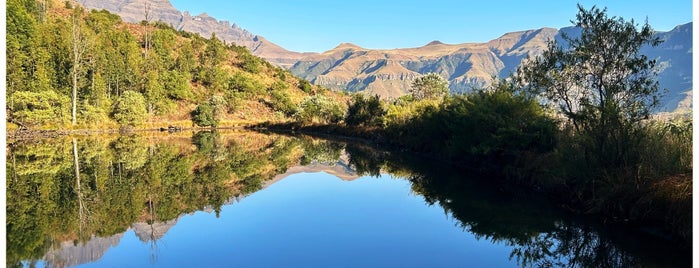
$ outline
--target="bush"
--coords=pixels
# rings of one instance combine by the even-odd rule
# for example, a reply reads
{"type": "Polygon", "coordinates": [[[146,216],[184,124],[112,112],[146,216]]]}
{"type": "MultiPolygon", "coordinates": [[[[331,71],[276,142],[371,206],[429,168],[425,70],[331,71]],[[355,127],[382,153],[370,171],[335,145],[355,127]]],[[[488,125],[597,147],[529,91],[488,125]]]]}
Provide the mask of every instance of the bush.
{"type": "Polygon", "coordinates": [[[300,80],[299,81],[299,85],[298,87],[304,92],[310,94],[312,93],[312,86],[309,81],[305,80],[306,79],[302,79],[300,80]]]}
{"type": "Polygon", "coordinates": [[[244,93],[240,95],[249,98],[254,96],[263,94],[265,90],[264,86],[257,80],[252,77],[248,74],[237,72],[228,80],[228,90],[233,92],[237,92],[244,93]]]}
{"type": "Polygon", "coordinates": [[[9,118],[17,122],[27,125],[39,125],[51,121],[59,123],[67,122],[70,111],[70,100],[67,96],[62,96],[51,90],[39,92],[19,91],[12,93],[8,102],[10,110],[9,118]]]}
{"type": "Polygon", "coordinates": [[[271,108],[277,111],[281,112],[287,116],[292,116],[296,112],[296,108],[294,104],[291,100],[287,93],[283,91],[273,90],[271,94],[272,99],[270,104],[271,108]]]}
{"type": "Polygon", "coordinates": [[[345,120],[345,123],[350,126],[381,126],[383,123],[383,117],[386,115],[386,111],[382,103],[377,95],[366,97],[360,93],[353,96],[353,101],[349,106],[345,120]]]}
{"type": "Polygon", "coordinates": [[[147,116],[146,102],[145,99],[141,93],[133,91],[125,91],[118,99],[116,103],[112,114],[115,120],[122,125],[129,125],[134,126],[143,123],[147,116]]]}
{"type": "Polygon", "coordinates": [[[199,105],[198,105],[192,113],[192,118],[193,122],[199,126],[206,127],[216,127],[218,123],[215,116],[215,110],[214,106],[209,103],[204,103],[199,105]]]}
{"type": "Polygon", "coordinates": [[[311,96],[307,97],[300,103],[297,112],[293,115],[297,121],[307,123],[317,122],[328,123],[338,123],[344,118],[344,110],[340,104],[324,96],[318,95],[316,96],[311,96]]]}
{"type": "Polygon", "coordinates": [[[477,165],[482,169],[503,171],[507,168],[519,168],[522,158],[532,155],[551,151],[555,146],[557,126],[554,120],[546,116],[543,109],[535,100],[504,91],[497,90],[488,92],[482,91],[468,95],[449,97],[440,105],[425,101],[393,106],[393,111],[389,111],[390,119],[399,121],[388,121],[386,132],[390,139],[402,146],[406,146],[416,151],[435,154],[453,161],[477,165]]]}

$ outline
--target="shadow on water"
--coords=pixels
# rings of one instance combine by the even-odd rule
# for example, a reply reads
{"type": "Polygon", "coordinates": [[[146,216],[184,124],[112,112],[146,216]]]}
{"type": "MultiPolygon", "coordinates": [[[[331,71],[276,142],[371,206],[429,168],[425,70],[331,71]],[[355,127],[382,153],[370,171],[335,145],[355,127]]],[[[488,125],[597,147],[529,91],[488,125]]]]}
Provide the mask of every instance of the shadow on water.
{"type": "Polygon", "coordinates": [[[496,178],[490,178],[472,171],[410,155],[399,153],[379,152],[363,145],[349,144],[345,149],[350,156],[350,162],[360,174],[375,176],[382,172],[405,178],[411,182],[413,191],[423,197],[428,204],[436,204],[443,208],[445,212],[456,220],[457,224],[480,239],[486,239],[495,243],[503,243],[514,248],[509,256],[516,260],[518,264],[525,267],[691,267],[691,253],[686,249],[680,249],[668,241],[637,232],[625,230],[623,226],[602,226],[590,220],[571,215],[544,198],[520,191],[515,186],[503,185],[503,181],[496,178]]]}
{"type": "Polygon", "coordinates": [[[330,141],[301,136],[272,135],[253,132],[201,132],[170,134],[159,136],[123,136],[46,139],[37,141],[7,142],[7,238],[7,267],[30,266],[41,260],[54,267],[70,266],[95,261],[128,230],[132,229],[141,241],[151,246],[153,261],[157,261],[158,241],[184,214],[200,211],[212,211],[218,216],[222,207],[264,188],[292,168],[322,163],[335,165],[355,175],[377,176],[385,173],[410,181],[413,192],[423,197],[426,203],[440,206],[458,225],[478,238],[512,247],[511,257],[521,266],[622,267],[651,266],[670,267],[691,266],[691,253],[674,249],[671,244],[618,228],[601,226],[567,215],[545,200],[502,184],[499,180],[482,176],[474,172],[404,154],[382,151],[360,144],[330,141]],[[81,256],[80,245],[93,249],[89,255],[81,256]]]}

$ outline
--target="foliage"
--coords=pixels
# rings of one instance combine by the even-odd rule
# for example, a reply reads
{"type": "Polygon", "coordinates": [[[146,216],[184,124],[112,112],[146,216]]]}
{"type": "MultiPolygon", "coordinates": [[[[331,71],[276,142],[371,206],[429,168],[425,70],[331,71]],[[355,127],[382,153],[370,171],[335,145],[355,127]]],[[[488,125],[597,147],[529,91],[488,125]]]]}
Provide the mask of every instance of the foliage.
{"type": "Polygon", "coordinates": [[[449,91],[449,82],[445,79],[439,75],[435,73],[429,73],[422,76],[416,78],[411,82],[411,86],[409,90],[411,94],[416,100],[429,99],[435,99],[440,98],[447,95],[449,91]]]}
{"type": "Polygon", "coordinates": [[[9,108],[10,112],[8,115],[11,120],[27,124],[43,124],[49,122],[61,124],[67,122],[69,114],[70,101],[66,96],[62,96],[53,91],[48,91],[36,92],[18,91],[11,94],[12,103],[9,108]]]}
{"type": "Polygon", "coordinates": [[[583,30],[579,37],[563,36],[568,45],[565,49],[554,42],[550,42],[547,49],[542,56],[531,60],[520,68],[516,78],[530,94],[540,94],[547,100],[557,105],[558,110],[566,117],[578,136],[577,142],[584,148],[582,152],[590,169],[600,169],[616,173],[612,169],[637,169],[640,162],[639,148],[644,140],[641,121],[647,119],[652,110],[658,103],[658,83],[654,80],[655,72],[655,60],[651,60],[639,53],[640,48],[647,44],[653,46],[659,44],[660,40],[653,36],[653,29],[646,23],[639,30],[633,20],[627,22],[622,18],[608,17],[605,11],[594,7],[586,11],[580,4],[575,24],[583,30]]]}
{"type": "Polygon", "coordinates": [[[300,79],[299,82],[298,88],[302,90],[304,92],[309,94],[312,93],[312,87],[309,81],[308,81],[304,79],[300,79]]]}
{"type": "Polygon", "coordinates": [[[271,101],[270,106],[276,111],[281,111],[284,115],[289,116],[293,116],[296,111],[296,106],[291,100],[288,94],[283,90],[274,90],[270,92],[271,97],[271,101]]]}
{"type": "Polygon", "coordinates": [[[346,114],[345,123],[350,126],[382,126],[384,114],[386,116],[386,111],[381,101],[377,95],[367,97],[360,94],[353,95],[353,102],[348,105],[347,116],[346,114]]]}
{"type": "Polygon", "coordinates": [[[59,127],[63,119],[45,117],[51,113],[57,113],[63,106],[47,109],[43,108],[49,92],[54,92],[61,99],[66,96],[70,98],[76,110],[75,124],[95,126],[111,126],[116,120],[123,124],[129,124],[123,116],[130,113],[126,111],[114,112],[117,101],[128,91],[139,92],[144,97],[148,117],[173,113],[179,116],[192,112],[180,110],[213,95],[223,95],[229,112],[234,111],[247,101],[272,100],[273,105],[288,118],[295,113],[295,106],[290,100],[288,83],[297,84],[297,78],[281,68],[272,66],[262,59],[251,54],[245,47],[227,44],[213,35],[209,39],[177,30],[160,22],[152,23],[145,21],[138,27],[132,27],[123,22],[120,17],[103,10],[86,11],[82,8],[73,8],[66,10],[54,4],[48,6],[46,1],[22,0],[12,0],[7,2],[7,73],[6,88],[7,106],[12,110],[16,98],[22,98],[29,94],[39,94],[43,97],[17,99],[17,116],[10,115],[9,120],[25,120],[20,123],[27,127],[59,127]],[[268,81],[273,75],[275,82],[270,85],[268,81]]]}
{"type": "Polygon", "coordinates": [[[246,73],[236,72],[229,79],[227,88],[229,92],[239,92],[248,98],[252,96],[257,95],[263,94],[265,89],[263,85],[257,80],[250,75],[246,73]]]}
{"type": "Polygon", "coordinates": [[[208,103],[203,103],[197,106],[195,110],[192,113],[192,121],[199,126],[206,127],[216,127],[218,124],[218,120],[216,119],[214,109],[215,111],[214,105],[208,103]]]}
{"type": "Polygon", "coordinates": [[[134,126],[143,123],[147,116],[146,101],[142,94],[134,91],[126,91],[116,101],[112,114],[116,121],[122,125],[129,125],[134,126]]]}
{"type": "Polygon", "coordinates": [[[300,104],[294,116],[297,121],[307,123],[317,122],[334,123],[340,122],[344,116],[344,108],[338,103],[327,97],[320,95],[305,97],[300,104]]]}

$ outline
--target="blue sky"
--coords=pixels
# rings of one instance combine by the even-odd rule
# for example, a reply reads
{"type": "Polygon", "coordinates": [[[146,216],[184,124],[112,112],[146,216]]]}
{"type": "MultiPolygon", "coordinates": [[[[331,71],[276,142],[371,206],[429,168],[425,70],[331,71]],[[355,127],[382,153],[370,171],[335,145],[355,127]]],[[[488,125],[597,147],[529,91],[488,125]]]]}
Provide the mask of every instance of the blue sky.
{"type": "Polygon", "coordinates": [[[638,0],[634,1],[620,0],[615,1],[521,0],[480,1],[452,0],[400,1],[367,0],[337,1],[303,0],[296,1],[278,0],[251,1],[247,0],[171,0],[174,6],[181,11],[189,10],[194,16],[204,12],[220,20],[228,20],[289,50],[304,52],[308,51],[319,52],[331,49],[340,43],[349,42],[367,48],[378,48],[385,49],[421,46],[433,40],[449,43],[484,42],[498,37],[507,32],[548,27],[560,28],[570,26],[577,12],[576,4],[581,3],[586,9],[595,5],[608,8],[608,15],[632,19],[642,23],[647,18],[653,28],[660,31],[670,31],[674,26],[692,21],[692,0],[670,0],[660,1],[638,0]]]}

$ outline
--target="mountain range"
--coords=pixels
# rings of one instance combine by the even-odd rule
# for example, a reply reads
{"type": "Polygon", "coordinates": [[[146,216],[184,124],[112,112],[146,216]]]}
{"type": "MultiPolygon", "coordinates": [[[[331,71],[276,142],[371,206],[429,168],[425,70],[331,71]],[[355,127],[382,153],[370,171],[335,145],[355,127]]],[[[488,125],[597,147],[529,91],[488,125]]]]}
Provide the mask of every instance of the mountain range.
{"type": "MultiPolygon", "coordinates": [[[[323,53],[304,53],[289,51],[258,35],[253,34],[227,21],[219,21],[205,14],[193,16],[186,12],[181,12],[174,8],[168,0],[84,0],[84,6],[94,9],[104,9],[120,15],[126,22],[140,22],[146,18],[146,7],[149,6],[149,21],[161,21],[171,25],[176,29],[197,33],[208,38],[214,33],[220,39],[247,47],[252,53],[263,58],[276,65],[289,69],[291,73],[319,85],[338,90],[376,94],[386,99],[395,98],[406,94],[412,79],[425,73],[434,72],[448,79],[452,93],[465,92],[488,85],[494,77],[507,77],[528,55],[539,55],[546,47],[548,40],[562,41],[562,34],[574,35],[580,31],[573,27],[559,29],[545,28],[507,33],[496,39],[483,43],[445,44],[435,40],[421,47],[384,50],[368,49],[349,43],[344,43],[323,53]]],[[[691,108],[692,72],[692,22],[675,27],[672,31],[655,33],[664,42],[656,47],[644,47],[641,52],[656,60],[659,72],[657,77],[661,87],[668,89],[662,100],[661,111],[691,108]]]]}

